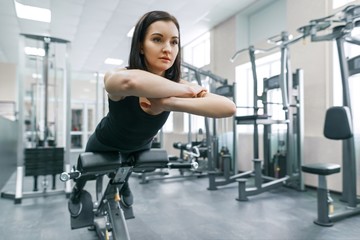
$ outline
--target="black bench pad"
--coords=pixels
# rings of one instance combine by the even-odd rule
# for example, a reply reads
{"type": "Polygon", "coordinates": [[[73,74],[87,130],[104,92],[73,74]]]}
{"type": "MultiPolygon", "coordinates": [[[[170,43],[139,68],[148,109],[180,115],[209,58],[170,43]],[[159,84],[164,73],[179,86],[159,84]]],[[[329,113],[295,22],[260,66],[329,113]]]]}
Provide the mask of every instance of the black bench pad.
{"type": "Polygon", "coordinates": [[[339,173],[341,168],[340,165],[331,163],[312,163],[314,164],[310,164],[304,165],[302,167],[302,171],[305,172],[320,175],[331,175],[329,174],[339,173]]]}
{"type": "Polygon", "coordinates": [[[86,152],[79,155],[77,168],[80,172],[84,173],[91,172],[98,172],[111,171],[119,168],[126,165],[128,166],[131,165],[135,168],[156,168],[165,167],[168,162],[168,158],[166,150],[162,149],[151,149],[151,150],[140,152],[133,154],[133,158],[124,156],[118,152],[86,152]]]}
{"type": "Polygon", "coordinates": [[[157,168],[166,168],[169,161],[167,152],[163,149],[152,149],[148,151],[139,152],[134,155],[135,159],[134,172],[143,171],[152,171],[156,169],[157,168]]]}

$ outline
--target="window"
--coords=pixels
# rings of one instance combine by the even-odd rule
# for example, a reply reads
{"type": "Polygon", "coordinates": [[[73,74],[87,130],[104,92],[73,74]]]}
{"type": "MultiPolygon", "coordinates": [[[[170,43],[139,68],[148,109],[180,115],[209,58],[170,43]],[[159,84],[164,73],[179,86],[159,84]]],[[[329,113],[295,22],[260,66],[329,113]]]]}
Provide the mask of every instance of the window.
{"type": "Polygon", "coordinates": [[[174,128],[173,127],[173,113],[172,111],[169,115],[168,119],[167,120],[162,129],[164,133],[165,132],[172,132],[174,128]]]}
{"type": "Polygon", "coordinates": [[[186,113],[184,113],[184,119],[183,117],[184,125],[184,132],[189,132],[190,129],[190,125],[189,125],[191,122],[191,132],[194,133],[198,133],[201,128],[204,133],[205,131],[205,118],[201,116],[194,115],[186,113]]]}
{"type": "Polygon", "coordinates": [[[353,0],[333,0],[333,9],[336,9],[341,7],[349,3],[355,1],[353,0]]]}
{"type": "MultiPolygon", "coordinates": [[[[184,127],[184,132],[189,132],[190,128],[189,124],[191,123],[191,132],[194,133],[198,133],[201,128],[203,132],[204,130],[205,132],[205,118],[201,116],[193,115],[185,113],[184,114],[184,119],[183,117],[184,127]]],[[[203,76],[202,74],[201,79],[201,86],[205,87],[209,92],[210,90],[210,78],[207,76],[203,76]]]]}
{"type": "MultiPolygon", "coordinates": [[[[238,116],[251,115],[254,113],[253,106],[254,106],[253,97],[253,91],[254,87],[253,76],[251,66],[251,62],[245,64],[237,66],[235,70],[236,72],[236,104],[238,108],[237,113],[238,116]]],[[[276,53],[256,60],[256,67],[258,83],[257,91],[257,95],[260,96],[263,90],[263,79],[280,74],[280,53],[276,53]]],[[[270,110],[273,119],[284,119],[282,108],[281,104],[274,104],[270,110]]],[[[281,91],[276,89],[272,91],[271,95],[269,96],[273,102],[280,103],[282,102],[281,97],[281,91]]],[[[252,132],[254,127],[250,126],[244,126],[240,125],[238,128],[240,132],[252,132]]],[[[262,108],[262,104],[259,100],[258,107],[262,108]]],[[[263,113],[263,111],[259,109],[259,114],[263,113]]]]}
{"type": "MultiPolygon", "coordinates": [[[[210,34],[211,33],[207,32],[183,48],[183,58],[184,62],[188,63],[198,68],[200,68],[209,64],[210,64],[210,34]]],[[[189,123],[191,123],[191,133],[197,133],[200,129],[205,130],[205,122],[204,117],[197,116],[195,115],[191,115],[184,113],[184,119],[183,117],[184,125],[184,132],[189,132],[190,128],[189,123]]],[[[206,77],[205,79],[201,79],[201,85],[206,87],[209,91],[209,79],[206,77]]],[[[188,79],[188,81],[192,81],[194,79],[188,79]]]]}
{"type": "Polygon", "coordinates": [[[185,62],[200,68],[206,65],[210,64],[210,33],[208,32],[187,45],[183,47],[183,58],[185,62]]]}

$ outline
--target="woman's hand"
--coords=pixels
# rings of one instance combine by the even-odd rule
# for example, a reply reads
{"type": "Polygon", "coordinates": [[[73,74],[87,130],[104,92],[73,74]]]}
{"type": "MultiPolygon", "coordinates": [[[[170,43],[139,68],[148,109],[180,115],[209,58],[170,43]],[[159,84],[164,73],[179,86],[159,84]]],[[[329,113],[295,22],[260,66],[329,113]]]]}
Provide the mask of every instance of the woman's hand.
{"type": "Polygon", "coordinates": [[[177,97],[186,98],[203,97],[207,91],[208,90],[204,87],[197,84],[191,83],[185,80],[180,80],[180,84],[182,84],[186,85],[190,87],[192,91],[190,91],[194,94],[190,95],[189,94],[182,96],[174,96],[177,97]]]}
{"type": "Polygon", "coordinates": [[[169,111],[170,110],[166,108],[166,104],[164,103],[170,98],[140,98],[140,104],[144,111],[150,114],[155,115],[159,114],[165,111],[169,111]]]}
{"type": "MultiPolygon", "coordinates": [[[[147,98],[141,97],[140,100],[140,105],[149,112],[155,112],[153,113],[158,114],[164,111],[170,111],[170,110],[166,108],[166,101],[172,100],[171,99],[171,97],[165,98],[147,98]]],[[[207,94],[207,89],[198,85],[191,85],[192,91],[193,89],[193,94],[191,95],[188,94],[183,96],[178,96],[176,97],[185,98],[198,98],[203,97],[207,94]]]]}

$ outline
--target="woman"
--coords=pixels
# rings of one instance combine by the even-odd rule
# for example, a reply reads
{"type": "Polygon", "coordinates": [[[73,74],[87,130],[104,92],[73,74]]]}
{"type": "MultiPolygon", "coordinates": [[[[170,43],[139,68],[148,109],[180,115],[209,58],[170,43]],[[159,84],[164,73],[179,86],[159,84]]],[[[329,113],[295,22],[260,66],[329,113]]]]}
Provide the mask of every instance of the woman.
{"type": "MultiPolygon", "coordinates": [[[[205,88],[180,79],[181,70],[180,35],[178,20],[166,12],[160,11],[152,11],[144,15],[137,23],[132,41],[129,62],[129,66],[125,69],[119,69],[105,73],[104,81],[105,89],[108,94],[109,112],[98,125],[94,134],[90,137],[86,147],[86,152],[117,151],[126,154],[142,150],[150,149],[153,138],[163,126],[169,115],[170,111],[179,111],[204,116],[218,118],[232,116],[236,110],[234,103],[225,97],[206,92],[205,88]]],[[[76,218],[81,212],[80,194],[85,184],[87,179],[79,178],[76,182],[68,204],[71,215],[76,218]]],[[[127,208],[133,204],[133,197],[127,184],[121,193],[122,204],[127,208]]]]}

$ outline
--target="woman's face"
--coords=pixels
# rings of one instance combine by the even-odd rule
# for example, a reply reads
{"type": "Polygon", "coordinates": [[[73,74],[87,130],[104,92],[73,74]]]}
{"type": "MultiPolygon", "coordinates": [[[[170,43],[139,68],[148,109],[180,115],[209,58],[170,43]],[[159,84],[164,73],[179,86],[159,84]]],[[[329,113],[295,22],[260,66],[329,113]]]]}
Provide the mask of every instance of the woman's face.
{"type": "Polygon", "coordinates": [[[156,21],[149,26],[146,33],[144,41],[141,47],[141,53],[144,55],[145,63],[149,71],[155,74],[159,75],[164,76],[166,70],[170,68],[173,64],[178,54],[179,50],[179,33],[177,28],[175,24],[171,21],[156,21]]]}

